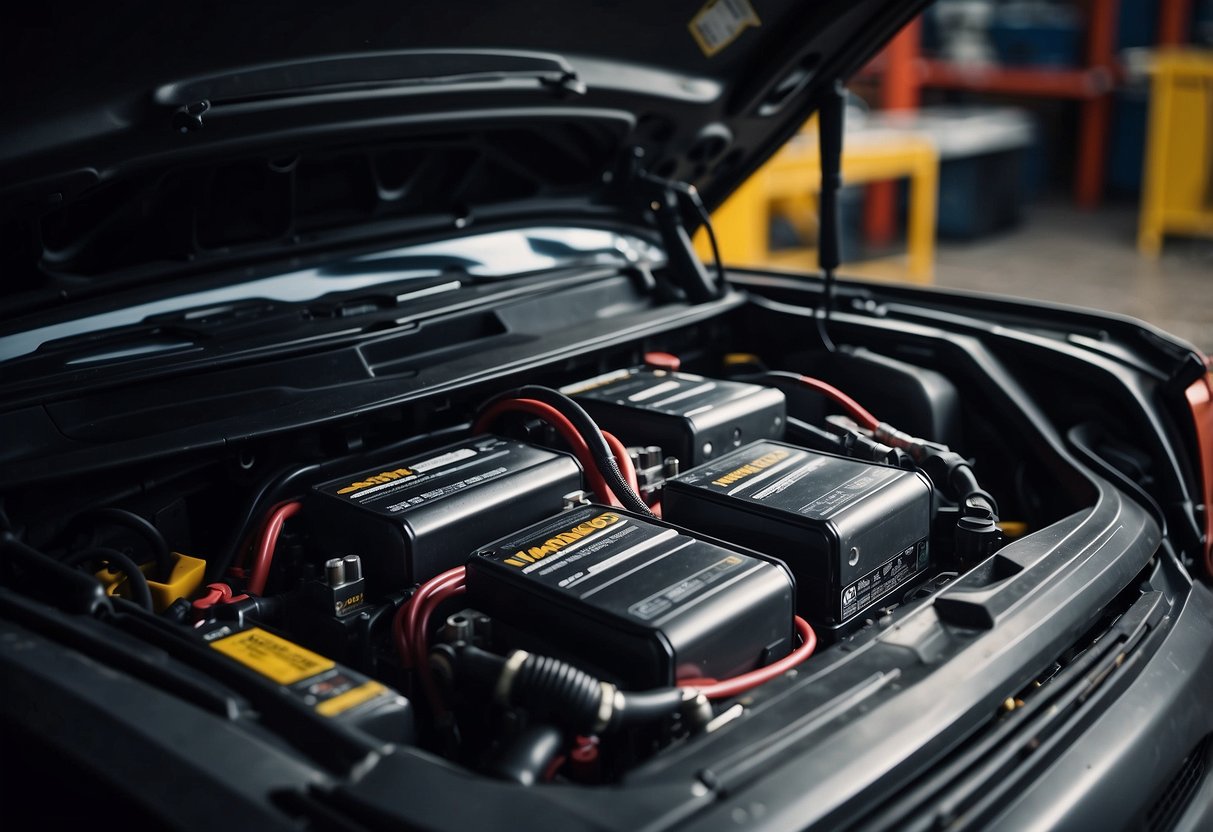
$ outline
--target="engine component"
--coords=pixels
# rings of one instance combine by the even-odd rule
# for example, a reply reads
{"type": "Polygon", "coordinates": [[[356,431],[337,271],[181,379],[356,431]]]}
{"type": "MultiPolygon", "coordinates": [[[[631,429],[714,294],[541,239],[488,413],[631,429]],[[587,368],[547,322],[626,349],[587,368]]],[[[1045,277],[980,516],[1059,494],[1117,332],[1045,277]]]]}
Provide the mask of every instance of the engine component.
{"type": "MultiPolygon", "coordinates": [[[[150,593],[155,611],[162,612],[178,599],[192,597],[202,586],[206,565],[205,561],[176,552],[171,552],[172,566],[167,580],[161,581],[148,577],[146,582],[150,593]]],[[[103,569],[95,574],[109,595],[128,596],[131,592],[127,574],[103,569]]],[[[151,568],[145,566],[142,571],[151,572],[151,568]]]]}
{"type": "Polygon", "coordinates": [[[434,653],[434,662],[446,672],[452,682],[465,683],[483,695],[489,695],[498,705],[520,708],[538,720],[588,735],[609,731],[624,725],[658,720],[681,711],[690,727],[701,730],[713,716],[708,698],[693,687],[669,687],[640,692],[625,692],[566,662],[517,650],[505,658],[462,642],[438,648],[434,653]]]}
{"type": "Polygon", "coordinates": [[[326,561],[323,580],[314,581],[307,586],[307,591],[318,606],[339,618],[345,617],[356,611],[365,601],[365,579],[362,573],[361,558],[357,555],[348,555],[342,558],[332,558],[326,561]]]}
{"type": "Polygon", "coordinates": [[[799,612],[811,621],[838,634],[851,630],[863,613],[900,588],[923,576],[930,565],[929,538],[932,488],[926,478],[916,472],[803,449],[780,442],[760,441],[667,481],[663,498],[664,518],[783,559],[797,576],[799,612]]]}
{"type": "Polygon", "coordinates": [[[627,689],[666,687],[686,678],[722,678],[736,675],[785,656],[792,645],[794,583],[786,568],[776,561],[692,537],[666,525],[616,509],[586,505],[488,545],[468,561],[466,580],[470,605],[492,617],[495,627],[512,648],[529,649],[562,658],[627,689]]]}
{"type": "Polygon", "coordinates": [[[786,419],[785,394],[774,388],[733,381],[714,380],[695,375],[648,369],[631,369],[603,375],[565,388],[561,391],[573,396],[599,424],[629,445],[661,447],[667,455],[677,457],[684,468],[697,465],[750,441],[766,438],[782,438],[786,419]]]}
{"type": "Polygon", "coordinates": [[[315,551],[324,553],[326,562],[332,555],[360,554],[368,597],[377,597],[462,563],[475,548],[522,525],[540,520],[561,509],[564,495],[582,489],[581,469],[571,456],[487,434],[441,448],[422,458],[389,465],[318,485],[311,490],[303,516],[309,523],[315,551]]]}
{"type": "Polygon", "coordinates": [[[321,577],[305,582],[300,593],[284,597],[284,625],[289,633],[302,644],[355,668],[374,674],[379,671],[376,631],[379,622],[392,616],[397,608],[391,600],[381,603],[370,603],[367,598],[366,579],[362,572],[362,559],[356,555],[347,555],[342,558],[331,558],[325,561],[321,577]]]}
{"type": "Polygon", "coordinates": [[[201,630],[200,634],[210,647],[279,686],[319,715],[389,742],[408,743],[414,740],[414,720],[412,703],[402,695],[381,683],[260,627],[239,628],[219,622],[201,630]]]}
{"type": "Polygon", "coordinates": [[[652,504],[659,500],[661,490],[667,477],[677,474],[682,463],[676,456],[665,456],[662,447],[652,445],[627,449],[636,475],[638,492],[647,503],[652,504]]]}
{"type": "MultiPolygon", "coordinates": [[[[896,414],[897,427],[914,436],[930,437],[943,445],[962,446],[960,391],[944,374],[924,366],[913,364],[862,348],[852,348],[846,351],[827,353],[808,351],[789,356],[786,364],[808,375],[840,387],[875,414],[896,414]]],[[[809,421],[819,421],[826,413],[820,397],[807,390],[797,390],[795,385],[783,385],[789,401],[789,411],[809,421]]]]}

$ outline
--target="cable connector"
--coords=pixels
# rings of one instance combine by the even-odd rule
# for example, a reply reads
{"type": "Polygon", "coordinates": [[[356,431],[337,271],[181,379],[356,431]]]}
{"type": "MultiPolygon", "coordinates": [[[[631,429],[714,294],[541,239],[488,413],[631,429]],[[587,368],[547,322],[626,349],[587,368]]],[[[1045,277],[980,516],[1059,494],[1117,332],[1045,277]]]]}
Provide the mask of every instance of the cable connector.
{"type": "Polygon", "coordinates": [[[260,621],[274,619],[281,609],[281,599],[264,597],[242,593],[237,594],[230,586],[224,583],[213,583],[208,585],[206,594],[192,602],[191,613],[194,621],[209,620],[234,622],[238,627],[248,626],[250,618],[260,621]]]}
{"type": "Polygon", "coordinates": [[[234,603],[250,597],[246,594],[236,595],[229,584],[216,582],[207,585],[205,594],[192,602],[192,607],[195,612],[201,614],[219,605],[234,603]]]}
{"type": "Polygon", "coordinates": [[[917,461],[921,463],[929,456],[936,454],[950,453],[950,449],[945,445],[920,438],[900,430],[886,422],[880,422],[872,432],[874,438],[882,442],[903,449],[917,461]]]}
{"type": "Polygon", "coordinates": [[[991,556],[1001,548],[1005,539],[1002,531],[997,524],[997,517],[986,502],[978,495],[964,502],[961,515],[957,522],[955,532],[955,552],[958,565],[962,570],[970,568],[991,556]]]}
{"type": "Polygon", "coordinates": [[[886,464],[909,470],[913,470],[916,466],[914,460],[905,450],[881,443],[857,431],[845,433],[842,438],[841,449],[845,454],[854,458],[886,464]]]}
{"type": "Polygon", "coordinates": [[[988,511],[992,519],[997,523],[998,515],[998,506],[992,495],[980,487],[969,461],[956,452],[932,443],[922,443],[922,455],[916,458],[921,469],[945,495],[966,507],[972,505],[974,511],[983,510],[988,511]]]}

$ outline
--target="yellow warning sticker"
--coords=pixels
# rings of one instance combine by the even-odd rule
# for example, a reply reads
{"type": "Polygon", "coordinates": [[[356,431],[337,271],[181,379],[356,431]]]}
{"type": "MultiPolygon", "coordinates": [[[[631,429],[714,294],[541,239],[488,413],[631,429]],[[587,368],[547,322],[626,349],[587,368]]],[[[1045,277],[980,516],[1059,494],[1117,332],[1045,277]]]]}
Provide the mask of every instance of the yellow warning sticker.
{"type": "Polygon", "coordinates": [[[333,717],[374,699],[390,691],[387,687],[375,681],[368,682],[322,702],[317,705],[315,710],[323,716],[333,717]]]}
{"type": "Polygon", "coordinates": [[[691,34],[706,57],[712,57],[730,44],[748,27],[762,25],[749,0],[709,0],[693,18],[688,25],[691,34]]]}
{"type": "Polygon", "coordinates": [[[259,628],[253,628],[211,643],[213,648],[281,685],[290,685],[333,668],[336,664],[331,660],[259,628]]]}

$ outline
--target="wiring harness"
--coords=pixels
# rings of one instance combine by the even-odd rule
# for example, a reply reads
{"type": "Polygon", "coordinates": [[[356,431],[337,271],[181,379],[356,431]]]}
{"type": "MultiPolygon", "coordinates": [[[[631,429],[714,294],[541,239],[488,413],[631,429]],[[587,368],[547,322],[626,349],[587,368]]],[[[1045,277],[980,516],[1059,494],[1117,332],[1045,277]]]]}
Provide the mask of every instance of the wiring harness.
{"type": "Polygon", "coordinates": [[[962,567],[970,566],[992,555],[1004,543],[1004,535],[998,525],[998,506],[993,496],[980,486],[970,461],[944,445],[911,435],[878,418],[848,395],[827,382],[802,374],[780,371],[769,371],[754,377],[777,384],[793,384],[823,395],[843,410],[847,417],[830,419],[831,424],[844,430],[842,435],[795,419],[789,419],[789,427],[832,451],[857,458],[921,470],[944,495],[957,503],[959,510],[955,539],[957,560],[962,567]]]}

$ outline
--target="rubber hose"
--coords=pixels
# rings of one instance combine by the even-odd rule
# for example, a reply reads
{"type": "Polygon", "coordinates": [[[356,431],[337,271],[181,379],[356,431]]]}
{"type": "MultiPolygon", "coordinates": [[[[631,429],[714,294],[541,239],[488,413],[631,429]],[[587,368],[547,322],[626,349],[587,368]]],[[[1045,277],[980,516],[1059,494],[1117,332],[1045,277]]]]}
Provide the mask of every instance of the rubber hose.
{"type": "Polygon", "coordinates": [[[164,537],[153,524],[141,516],[127,510],[111,507],[101,507],[87,510],[73,517],[68,523],[61,536],[69,544],[72,536],[82,526],[88,524],[107,524],[124,527],[140,536],[150,545],[156,565],[156,574],[159,579],[167,582],[174,568],[174,560],[164,537]]]}
{"type": "Polygon", "coordinates": [[[549,657],[531,654],[525,659],[510,685],[509,698],[511,703],[531,708],[538,712],[558,719],[572,729],[580,733],[591,733],[598,724],[603,688],[600,680],[566,662],[549,657]],[[543,703],[536,709],[535,703],[543,703]]]}
{"type": "MultiPolygon", "coordinates": [[[[548,719],[576,733],[592,733],[602,729],[600,711],[605,693],[613,696],[611,718],[606,730],[625,724],[655,720],[676,713],[687,695],[683,689],[674,687],[641,692],[616,691],[612,685],[605,688],[599,679],[562,660],[528,653],[508,684],[508,703],[528,710],[535,716],[548,719]]],[[[463,645],[455,650],[438,648],[449,659],[454,658],[457,676],[485,691],[495,691],[509,660],[471,645],[463,645]]]]}
{"type": "Polygon", "coordinates": [[[487,765],[489,775],[525,786],[531,786],[540,782],[552,762],[565,744],[564,733],[550,724],[532,724],[527,727],[487,765]]]}
{"type": "Polygon", "coordinates": [[[126,574],[128,583],[131,588],[132,600],[149,612],[154,611],[154,605],[146,577],[135,562],[123,552],[107,547],[95,547],[71,553],[61,561],[64,565],[71,566],[88,562],[104,561],[112,567],[117,567],[126,574]]]}
{"type": "Polygon", "coordinates": [[[616,722],[622,724],[652,721],[674,714],[680,709],[687,694],[682,688],[667,688],[643,692],[621,692],[616,703],[616,722]]]}

